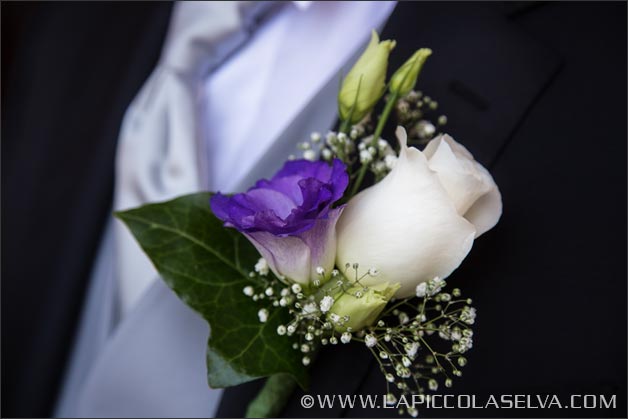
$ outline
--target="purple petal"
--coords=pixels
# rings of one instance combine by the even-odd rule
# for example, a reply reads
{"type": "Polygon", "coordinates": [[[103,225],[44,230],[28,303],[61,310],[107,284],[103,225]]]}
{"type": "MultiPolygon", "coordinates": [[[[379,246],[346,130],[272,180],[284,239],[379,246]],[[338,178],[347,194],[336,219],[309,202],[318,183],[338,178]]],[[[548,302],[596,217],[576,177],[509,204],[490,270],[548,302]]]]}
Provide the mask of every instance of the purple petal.
{"type": "Polygon", "coordinates": [[[334,267],[336,252],[336,224],[345,207],[344,205],[329,211],[327,218],[317,220],[316,224],[310,229],[301,234],[300,237],[305,243],[310,251],[310,256],[311,270],[310,274],[312,279],[317,278],[316,269],[319,266],[324,268],[328,275],[334,267]]]}
{"type": "Polygon", "coordinates": [[[287,237],[278,237],[270,233],[263,231],[249,233],[244,233],[246,236],[266,260],[274,273],[278,276],[283,276],[297,282],[304,284],[309,283],[310,271],[310,250],[303,240],[298,237],[289,236],[287,237]]]}
{"type": "Polygon", "coordinates": [[[216,217],[224,221],[228,220],[228,216],[230,205],[230,198],[219,193],[217,193],[210,198],[210,206],[212,211],[216,217]]]}

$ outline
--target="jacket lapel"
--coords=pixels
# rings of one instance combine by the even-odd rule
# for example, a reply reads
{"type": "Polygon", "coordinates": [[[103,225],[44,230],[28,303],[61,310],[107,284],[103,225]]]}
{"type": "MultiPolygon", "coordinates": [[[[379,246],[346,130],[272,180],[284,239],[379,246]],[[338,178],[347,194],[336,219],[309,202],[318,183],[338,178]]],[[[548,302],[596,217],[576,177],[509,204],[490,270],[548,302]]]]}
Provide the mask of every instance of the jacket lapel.
{"type": "Polygon", "coordinates": [[[439,104],[438,111],[447,115],[449,121],[442,129],[468,148],[483,165],[490,165],[495,160],[528,110],[559,69],[561,60],[556,54],[530,37],[494,7],[485,4],[453,3],[399,3],[382,34],[383,39],[397,39],[397,45],[391,56],[390,69],[394,72],[418,47],[430,47],[435,52],[429,59],[421,74],[418,88],[437,100],[439,104]]]}

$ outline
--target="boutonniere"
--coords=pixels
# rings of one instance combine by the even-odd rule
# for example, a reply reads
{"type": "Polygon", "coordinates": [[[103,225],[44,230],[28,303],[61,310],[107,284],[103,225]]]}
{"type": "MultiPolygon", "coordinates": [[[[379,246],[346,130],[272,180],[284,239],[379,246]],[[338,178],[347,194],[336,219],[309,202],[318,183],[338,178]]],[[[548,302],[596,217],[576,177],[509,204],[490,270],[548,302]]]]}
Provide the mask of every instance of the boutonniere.
{"type": "Polygon", "coordinates": [[[492,177],[464,146],[439,131],[446,123],[446,116],[436,114],[437,102],[414,89],[421,70],[432,51],[421,48],[386,81],[387,63],[395,41],[382,41],[374,31],[370,44],[343,81],[338,96],[340,128],[323,136],[314,132],[309,140],[299,144],[303,158],[290,158],[272,178],[260,180],[246,192],[232,195],[203,192],[116,213],[124,221],[165,281],[183,301],[206,319],[211,329],[207,350],[207,374],[210,387],[217,388],[232,386],[263,377],[269,377],[259,396],[249,405],[247,417],[276,416],[296,385],[308,389],[308,371],[321,348],[349,344],[361,344],[377,361],[388,389],[385,402],[412,416],[418,414],[409,397],[451,386],[467,362],[467,353],[472,347],[476,310],[458,288],[448,289],[445,280],[463,261],[477,237],[494,226],[501,215],[501,195],[492,177]],[[396,143],[380,137],[391,115],[397,117],[396,143]],[[386,102],[378,118],[370,117],[381,98],[386,102]]]}

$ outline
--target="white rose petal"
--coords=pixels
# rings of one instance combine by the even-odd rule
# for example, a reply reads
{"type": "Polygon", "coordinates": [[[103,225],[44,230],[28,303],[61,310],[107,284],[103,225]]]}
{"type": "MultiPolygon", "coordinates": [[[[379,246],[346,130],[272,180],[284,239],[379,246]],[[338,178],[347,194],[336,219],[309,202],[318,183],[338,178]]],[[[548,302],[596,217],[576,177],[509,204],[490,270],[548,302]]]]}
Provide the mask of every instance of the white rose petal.
{"type": "Polygon", "coordinates": [[[424,151],[430,169],[436,172],[441,183],[454,203],[458,212],[476,226],[476,238],[491,228],[498,222],[502,212],[502,206],[501,195],[498,188],[489,172],[473,158],[472,154],[462,145],[458,143],[451,137],[445,134],[437,137],[429,142],[424,151]]]}
{"type": "Polygon", "coordinates": [[[401,148],[400,155],[394,168],[386,178],[355,196],[348,204],[337,225],[337,266],[343,266],[347,263],[378,267],[380,274],[376,277],[366,277],[361,281],[367,286],[383,282],[400,283],[401,287],[395,296],[402,298],[412,296],[416,291],[416,285],[436,277],[445,278],[458,267],[471,248],[476,232],[475,226],[459,214],[454,203],[435,172],[431,170],[424,154],[416,148],[408,148],[405,130],[399,127],[397,133],[401,148]]]}

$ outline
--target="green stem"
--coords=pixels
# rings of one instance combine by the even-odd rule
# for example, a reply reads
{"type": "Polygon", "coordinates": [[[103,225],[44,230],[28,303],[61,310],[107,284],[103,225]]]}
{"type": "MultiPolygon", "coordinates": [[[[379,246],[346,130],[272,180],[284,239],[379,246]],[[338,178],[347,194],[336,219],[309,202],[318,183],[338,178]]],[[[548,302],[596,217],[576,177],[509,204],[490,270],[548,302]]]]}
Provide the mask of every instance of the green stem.
{"type": "MultiPolygon", "coordinates": [[[[388,100],[382,113],[379,118],[377,126],[372,138],[371,143],[367,144],[367,148],[374,145],[379,139],[384,128],[388,118],[394,106],[398,99],[398,93],[392,93],[388,100]]],[[[368,164],[362,164],[356,180],[352,188],[351,193],[351,197],[357,193],[365,175],[368,168],[368,164]]]]}
{"type": "Polygon", "coordinates": [[[348,119],[343,121],[338,131],[346,134],[349,130],[350,125],[350,120],[348,117],[348,119]]]}
{"type": "Polygon", "coordinates": [[[260,418],[277,417],[281,412],[295,388],[297,383],[290,374],[282,373],[270,376],[267,380],[264,386],[260,391],[254,400],[252,400],[248,406],[245,418],[260,418]]]}

